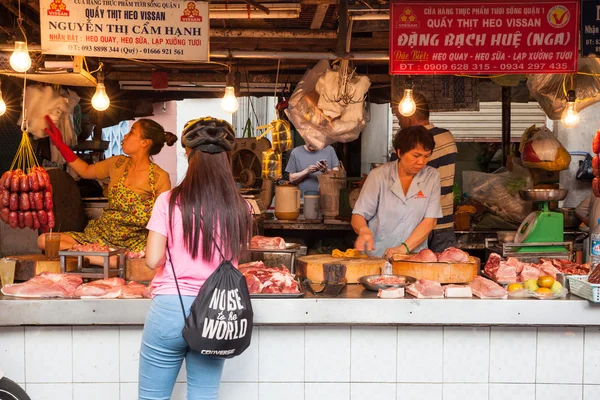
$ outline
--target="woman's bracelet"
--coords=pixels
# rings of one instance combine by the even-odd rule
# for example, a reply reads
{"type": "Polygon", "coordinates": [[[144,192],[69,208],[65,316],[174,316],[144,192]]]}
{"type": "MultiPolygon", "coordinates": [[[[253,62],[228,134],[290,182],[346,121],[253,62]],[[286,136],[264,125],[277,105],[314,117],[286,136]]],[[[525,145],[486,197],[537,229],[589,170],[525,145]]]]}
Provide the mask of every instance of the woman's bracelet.
{"type": "Polygon", "coordinates": [[[405,242],[402,242],[401,245],[402,245],[406,248],[407,254],[410,254],[410,250],[408,246],[405,242]]]}

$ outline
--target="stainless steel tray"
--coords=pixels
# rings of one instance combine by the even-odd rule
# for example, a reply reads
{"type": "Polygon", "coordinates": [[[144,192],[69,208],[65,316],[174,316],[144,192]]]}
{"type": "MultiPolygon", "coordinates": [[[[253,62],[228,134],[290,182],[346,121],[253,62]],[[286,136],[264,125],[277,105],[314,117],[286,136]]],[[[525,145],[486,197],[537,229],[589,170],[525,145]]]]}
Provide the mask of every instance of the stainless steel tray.
{"type": "Polygon", "coordinates": [[[268,267],[276,267],[283,264],[293,275],[295,272],[296,253],[300,250],[300,245],[296,243],[286,243],[286,249],[266,249],[250,248],[242,250],[239,263],[244,263],[256,261],[261,261],[268,267]]]}
{"type": "Polygon", "coordinates": [[[385,274],[380,275],[372,275],[364,276],[358,279],[359,283],[361,283],[367,290],[377,291],[381,289],[394,288],[403,288],[407,286],[416,282],[416,278],[408,276],[403,275],[385,274]],[[402,278],[406,281],[404,283],[392,284],[385,284],[371,283],[370,281],[380,277],[393,277],[402,278]]]}
{"type": "Polygon", "coordinates": [[[485,249],[501,254],[503,258],[511,257],[515,257],[524,262],[531,262],[538,263],[540,258],[553,258],[574,261],[575,254],[573,248],[573,242],[522,243],[505,242],[501,243],[495,238],[485,238],[485,249]],[[567,251],[565,252],[553,252],[549,251],[539,252],[519,252],[518,249],[524,247],[535,247],[538,246],[564,246],[567,251]]]}

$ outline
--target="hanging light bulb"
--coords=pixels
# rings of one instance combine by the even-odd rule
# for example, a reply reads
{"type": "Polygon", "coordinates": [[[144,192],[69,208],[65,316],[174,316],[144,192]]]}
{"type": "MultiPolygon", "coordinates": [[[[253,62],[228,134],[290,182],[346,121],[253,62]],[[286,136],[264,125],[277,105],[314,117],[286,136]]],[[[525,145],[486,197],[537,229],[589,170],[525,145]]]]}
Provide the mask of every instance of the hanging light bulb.
{"type": "Polygon", "coordinates": [[[401,115],[408,117],[412,116],[416,110],[416,105],[413,96],[413,82],[411,77],[409,76],[405,83],[405,87],[403,96],[402,100],[398,103],[398,109],[401,115]]]}
{"type": "Polygon", "coordinates": [[[578,125],[580,121],[580,116],[576,109],[576,95],[574,90],[569,90],[567,94],[567,102],[566,107],[562,114],[561,119],[561,123],[567,128],[572,128],[578,125]]]}
{"type": "Polygon", "coordinates": [[[0,81],[0,116],[2,116],[6,111],[6,105],[2,97],[1,84],[1,79],[0,81]]]}
{"type": "Polygon", "coordinates": [[[226,83],[225,93],[222,99],[221,104],[222,109],[226,112],[232,114],[237,111],[238,107],[238,101],[235,95],[234,82],[233,76],[231,72],[227,74],[226,83]]]}
{"type": "Polygon", "coordinates": [[[103,82],[103,74],[101,70],[98,73],[98,81],[95,93],[92,98],[91,103],[94,109],[99,111],[103,111],[107,109],[110,105],[110,100],[106,92],[105,86],[103,82]]]}
{"type": "Polygon", "coordinates": [[[13,53],[10,58],[10,64],[13,69],[17,72],[25,72],[30,69],[31,65],[31,58],[30,58],[26,42],[20,41],[15,41],[15,49],[13,53]]]}

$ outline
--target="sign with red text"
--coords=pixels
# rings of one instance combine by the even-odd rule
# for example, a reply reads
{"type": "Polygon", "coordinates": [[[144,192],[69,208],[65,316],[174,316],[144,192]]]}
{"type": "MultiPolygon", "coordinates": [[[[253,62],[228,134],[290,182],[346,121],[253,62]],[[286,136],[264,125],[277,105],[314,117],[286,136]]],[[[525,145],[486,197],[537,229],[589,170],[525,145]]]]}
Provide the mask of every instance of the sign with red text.
{"type": "Polygon", "coordinates": [[[391,3],[390,24],[390,74],[515,74],[538,73],[571,73],[577,71],[579,25],[579,0],[562,0],[555,1],[533,0],[507,1],[503,0],[471,2],[461,1],[422,1],[404,0],[391,3]]]}
{"type": "Polygon", "coordinates": [[[133,0],[40,0],[41,49],[43,53],[76,56],[86,56],[162,60],[209,61],[209,18],[208,3],[200,1],[150,0],[143,1],[133,0]]]}

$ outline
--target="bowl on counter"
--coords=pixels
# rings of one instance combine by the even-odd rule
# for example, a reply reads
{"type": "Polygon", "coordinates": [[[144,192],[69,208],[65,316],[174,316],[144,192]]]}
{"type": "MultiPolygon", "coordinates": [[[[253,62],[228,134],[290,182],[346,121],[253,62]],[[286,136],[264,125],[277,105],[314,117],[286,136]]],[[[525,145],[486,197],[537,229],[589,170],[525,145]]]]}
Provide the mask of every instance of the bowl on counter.
{"type": "Polygon", "coordinates": [[[501,243],[510,243],[514,242],[514,239],[517,232],[515,231],[498,231],[497,233],[498,241],[501,243]]]}

